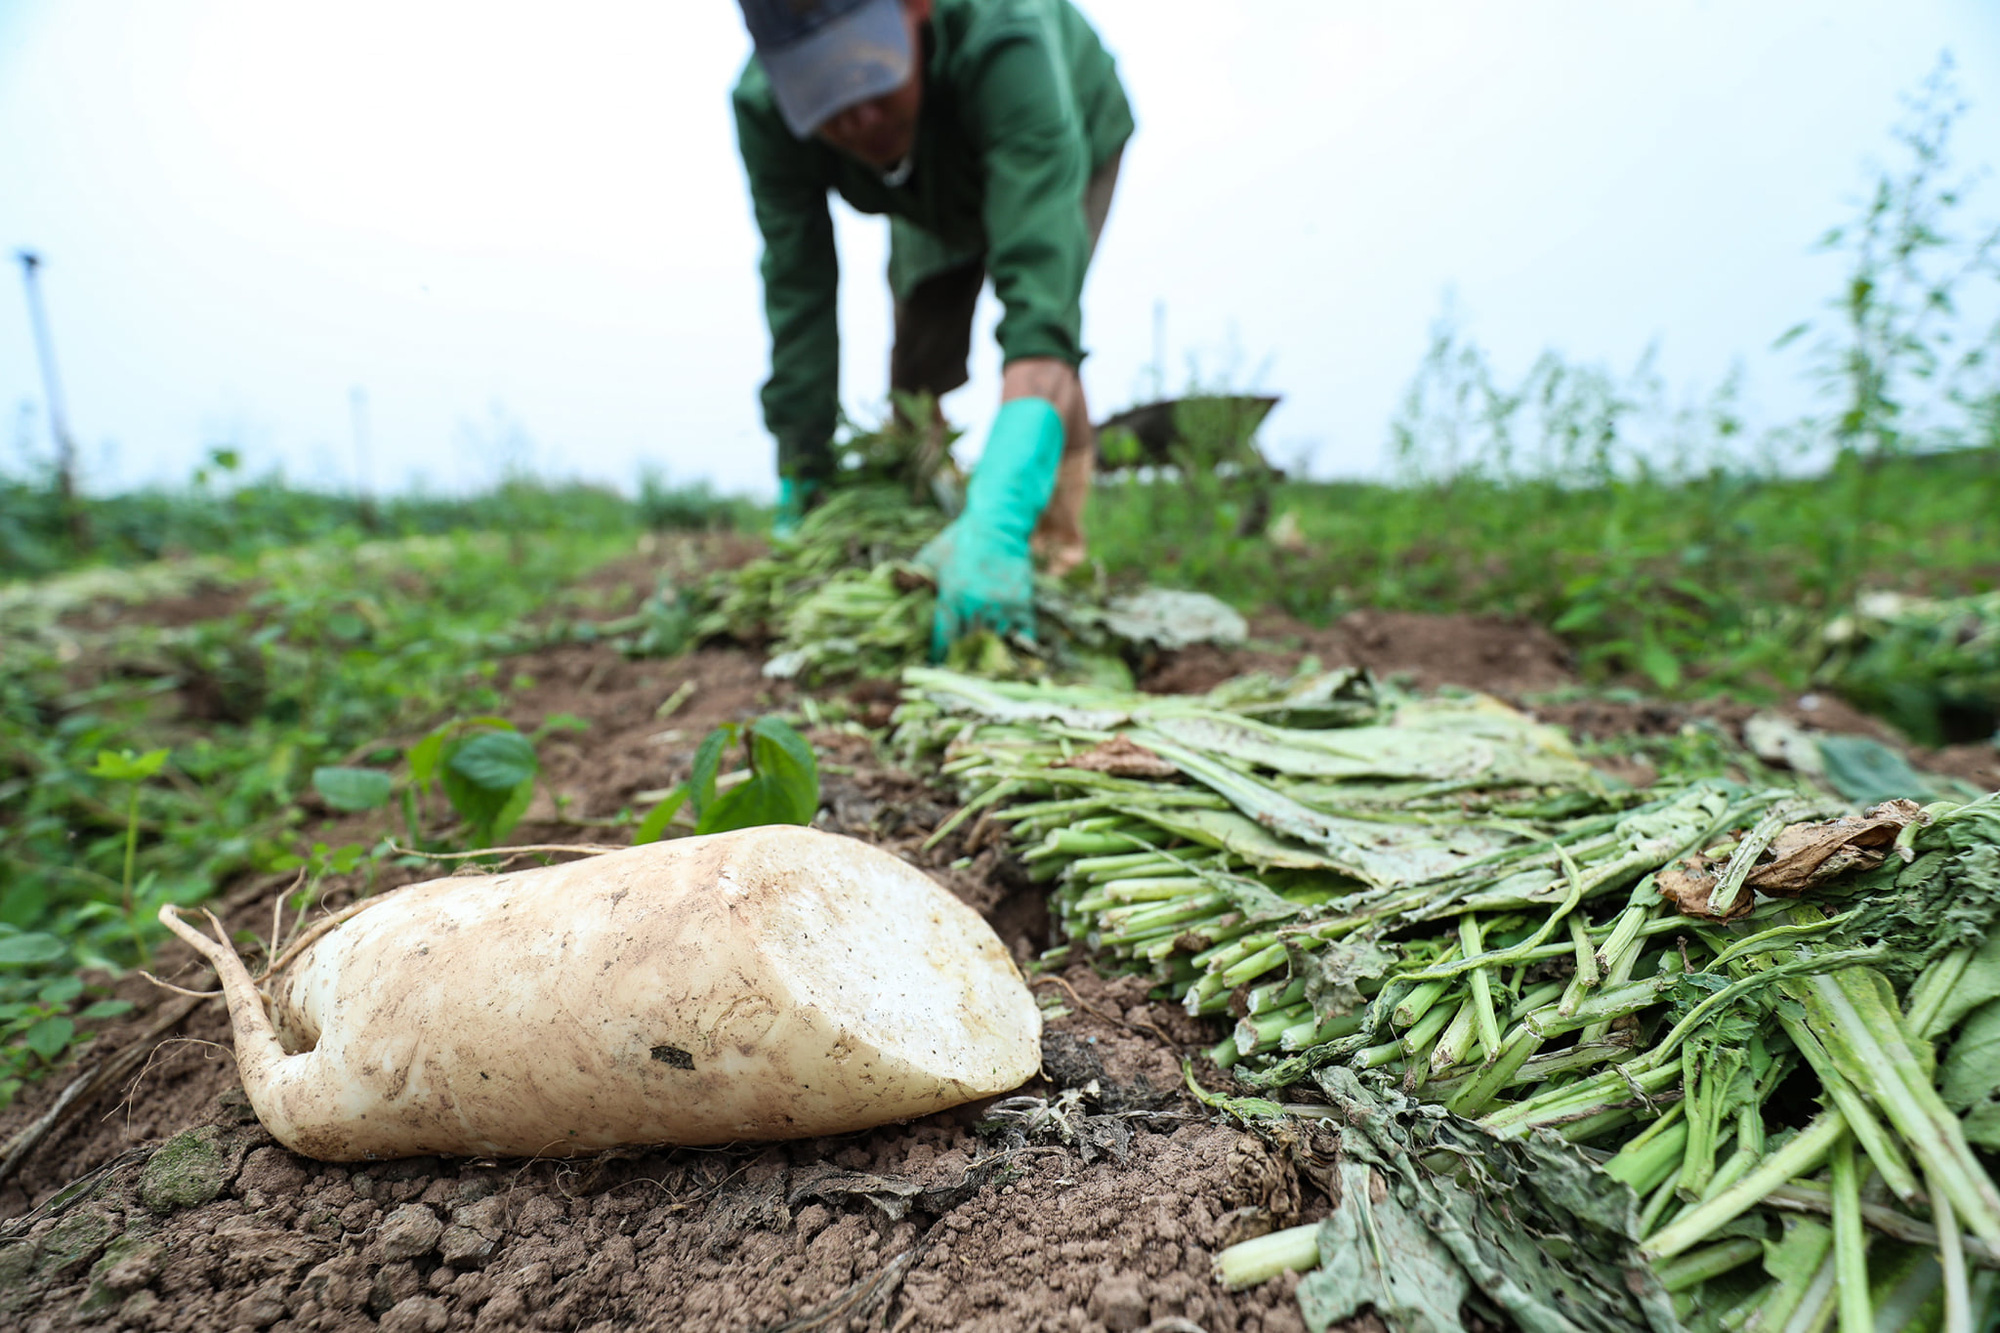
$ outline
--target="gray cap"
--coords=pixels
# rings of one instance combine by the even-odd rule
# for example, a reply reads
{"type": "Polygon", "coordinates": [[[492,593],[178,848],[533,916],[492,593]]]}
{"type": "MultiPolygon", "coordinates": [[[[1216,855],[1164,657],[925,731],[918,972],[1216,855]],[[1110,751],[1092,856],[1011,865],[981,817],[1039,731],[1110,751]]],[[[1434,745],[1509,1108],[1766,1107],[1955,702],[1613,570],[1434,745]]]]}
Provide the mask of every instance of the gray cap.
{"type": "Polygon", "coordinates": [[[851,105],[894,91],[908,79],[912,56],[901,0],[739,0],[758,56],[786,124],[798,138],[807,138],[825,121],[851,105]]]}

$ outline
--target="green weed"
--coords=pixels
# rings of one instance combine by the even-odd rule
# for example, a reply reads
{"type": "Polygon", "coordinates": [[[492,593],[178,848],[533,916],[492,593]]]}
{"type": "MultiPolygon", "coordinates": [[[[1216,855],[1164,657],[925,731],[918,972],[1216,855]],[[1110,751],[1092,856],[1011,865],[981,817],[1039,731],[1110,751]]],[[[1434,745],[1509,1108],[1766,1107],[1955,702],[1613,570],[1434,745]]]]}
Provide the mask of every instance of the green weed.
{"type": "MultiPolygon", "coordinates": [[[[21,1044],[34,1023],[60,1016],[43,996],[52,980],[95,968],[115,974],[140,963],[162,933],[153,918],[162,902],[196,903],[238,875],[294,869],[305,812],[298,803],[318,770],[371,768],[399,761],[446,719],[492,714],[502,702],[498,662],[522,640],[526,618],[547,610],[582,572],[624,548],[629,528],[608,533],[464,533],[377,543],[343,537],[210,569],[223,588],[238,590],[237,609],[191,626],[90,629],[63,615],[39,615],[30,597],[9,600],[0,634],[0,927],[0,1048],[16,1070],[36,1068],[37,1048],[21,1044]]],[[[436,780],[476,841],[491,839],[518,817],[527,760],[490,725],[463,729],[441,744],[436,780]]],[[[340,795],[351,805],[367,794],[351,786],[340,795]]],[[[34,1029],[45,1046],[60,1025],[34,1029]]]]}
{"type": "Polygon", "coordinates": [[[88,771],[89,776],[113,782],[129,783],[126,823],[122,889],[122,908],[136,953],[142,966],[149,961],[149,950],[138,928],[134,897],[134,874],[138,835],[138,803],[141,784],[159,773],[170,752],[163,748],[138,755],[129,750],[114,754],[109,751],[100,751],[95,762],[88,771]]]}
{"type": "Polygon", "coordinates": [[[378,768],[326,765],[312,770],[312,787],[331,808],[349,814],[384,808],[399,799],[410,849],[429,852],[447,844],[427,833],[421,812],[427,798],[440,794],[460,819],[466,845],[474,849],[498,845],[519,822],[533,797],[540,766],[536,748],[541,739],[555,730],[585,730],[587,721],[563,713],[550,718],[533,733],[524,735],[504,717],[485,715],[447,720],[407,749],[403,779],[378,768]]]}
{"type": "Polygon", "coordinates": [[[713,730],[698,747],[689,779],[668,793],[641,822],[632,841],[637,845],[660,840],[685,805],[693,811],[695,834],[715,833],[768,824],[809,825],[819,808],[818,763],[809,743],[783,719],[766,716],[749,723],[727,723],[713,730]],[[745,764],[733,786],[722,783],[722,765],[729,749],[742,745],[745,764]]]}
{"type": "MultiPolygon", "coordinates": [[[[215,462],[219,450],[191,485],[79,498],[88,543],[80,547],[65,515],[60,488],[49,471],[31,466],[14,474],[0,472],[0,577],[38,577],[86,563],[121,565],[196,554],[250,557],[261,551],[329,541],[412,538],[478,530],[584,534],[634,530],[637,519],[633,503],[608,488],[514,478],[482,494],[458,497],[411,494],[367,499],[295,486],[274,475],[225,488],[216,481],[234,476],[237,464],[224,468],[215,462]]],[[[714,503],[734,512],[740,502],[718,499],[714,503]]]]}

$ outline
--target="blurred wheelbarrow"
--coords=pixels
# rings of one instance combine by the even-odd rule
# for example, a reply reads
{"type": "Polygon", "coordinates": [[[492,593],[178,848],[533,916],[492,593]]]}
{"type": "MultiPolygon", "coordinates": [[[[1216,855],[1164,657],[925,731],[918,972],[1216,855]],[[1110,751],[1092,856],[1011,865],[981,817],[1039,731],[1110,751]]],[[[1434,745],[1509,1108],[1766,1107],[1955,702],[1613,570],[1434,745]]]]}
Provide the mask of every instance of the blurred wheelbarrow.
{"type": "Polygon", "coordinates": [[[1280,481],[1284,473],[1270,465],[1252,439],[1264,419],[1281,400],[1279,396],[1223,395],[1193,395],[1139,405],[1118,413],[1098,425],[1098,471],[1108,472],[1143,466],[1196,467],[1280,481]]]}

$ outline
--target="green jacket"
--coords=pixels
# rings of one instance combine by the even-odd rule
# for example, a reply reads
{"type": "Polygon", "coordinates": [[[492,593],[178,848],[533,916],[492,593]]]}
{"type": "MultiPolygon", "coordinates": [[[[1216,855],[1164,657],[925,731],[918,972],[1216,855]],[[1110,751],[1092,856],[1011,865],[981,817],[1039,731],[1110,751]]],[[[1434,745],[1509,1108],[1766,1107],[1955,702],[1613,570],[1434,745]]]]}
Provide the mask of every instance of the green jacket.
{"type": "Polygon", "coordinates": [[[858,211],[892,217],[891,288],[899,298],[928,276],[983,256],[1004,309],[997,335],[1005,360],[1051,355],[1077,365],[1082,359],[1079,297],[1090,249],[1081,202],[1086,182],[1125,142],[1135,126],[1113,59],[1069,0],[937,0],[926,43],[925,86],[911,172],[899,186],[815,139],[800,142],[786,128],[755,56],[746,66],[732,95],[740,149],[765,247],[761,265],[771,343],[771,374],[761,393],[766,425],[778,441],[782,472],[824,453],[838,417],[837,256],[827,194],[835,190],[858,211]]]}

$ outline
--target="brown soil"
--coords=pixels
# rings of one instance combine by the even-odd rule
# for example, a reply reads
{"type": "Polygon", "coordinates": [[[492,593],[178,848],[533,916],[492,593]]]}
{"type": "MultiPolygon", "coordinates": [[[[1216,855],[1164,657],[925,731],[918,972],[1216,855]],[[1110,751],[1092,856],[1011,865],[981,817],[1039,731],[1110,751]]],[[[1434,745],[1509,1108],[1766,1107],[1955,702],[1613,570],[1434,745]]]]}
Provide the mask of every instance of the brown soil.
{"type": "Polygon", "coordinates": [[[258,589],[254,584],[238,584],[225,587],[208,587],[183,595],[132,602],[98,601],[61,617],[61,623],[72,629],[104,629],[115,625],[122,628],[137,625],[161,628],[179,628],[236,614],[246,609],[258,589]]]}
{"type": "Polygon", "coordinates": [[[1141,677],[1142,688],[1159,693],[1201,692],[1247,671],[1291,672],[1308,655],[1317,656],[1325,666],[1357,665],[1383,677],[1406,676],[1421,690],[1456,684],[1507,696],[1577,684],[1567,646],[1541,627],[1497,617],[1358,610],[1326,628],[1313,628],[1281,615],[1264,615],[1253,621],[1251,643],[1243,648],[1225,649],[1203,646],[1166,656],[1141,677]]]}
{"type": "MultiPolygon", "coordinates": [[[[1032,1103],[977,1106],[841,1138],[726,1149],[631,1153],[578,1162],[416,1160],[359,1166],[310,1162],[275,1145],[248,1110],[234,1073],[227,1020],[216,1002],[200,1005],[136,1076],[55,1130],[0,1192],[0,1320],[25,1329],[568,1329],[1179,1330],[1302,1330],[1289,1278],[1230,1294],[1211,1279],[1211,1256],[1229,1242],[1324,1215],[1324,1153],[1268,1143],[1218,1121],[1184,1091],[1180,1060],[1192,1054],[1204,1083],[1229,1084],[1197,1054],[1221,1034],[1127,978],[1105,979],[1081,963],[1034,983],[1052,1009],[1032,1103]]],[[[512,720],[530,729],[563,712],[590,724],[543,740],[544,781],[517,843],[623,841],[611,819],[680,780],[708,729],[791,700],[744,651],[707,649],[670,661],[627,661],[602,645],[558,647],[513,659],[512,720]]],[[[1303,655],[1518,697],[1574,684],[1561,643],[1540,630],[1483,618],[1362,614],[1324,631],[1261,620],[1256,649],[1189,652],[1153,665],[1147,687],[1196,691],[1244,669],[1289,670],[1303,655]]],[[[813,733],[823,764],[824,827],[881,843],[919,864],[984,915],[1023,960],[1049,943],[1041,894],[979,827],[927,854],[920,843],[951,811],[942,794],[883,762],[862,727],[884,723],[894,691],[864,683],[838,697],[851,721],[813,733]]],[[[1542,716],[1589,733],[1673,728],[1704,709],[1645,705],[1540,705],[1542,716]]],[[[118,990],[141,1006],[76,1057],[79,1070],[137,1042],[170,997],[131,977],[118,990]]],[[[225,901],[229,928],[268,933],[277,882],[241,885],[225,901]]],[[[626,561],[592,578],[610,613],[651,590],[655,566],[626,561]]],[[[69,1071],[29,1089],[0,1120],[0,1140],[50,1110],[69,1071]]],[[[377,839],[388,827],[372,814],[324,820],[313,835],[333,844],[377,839]]],[[[326,905],[438,872],[397,867],[332,887],[326,905]]],[[[169,977],[199,987],[207,975],[178,949],[160,960],[169,977]]],[[[1837,729],[1871,730],[1843,713],[1837,729]]],[[[1382,1328],[1365,1315],[1351,1333],[1382,1328]]]]}

